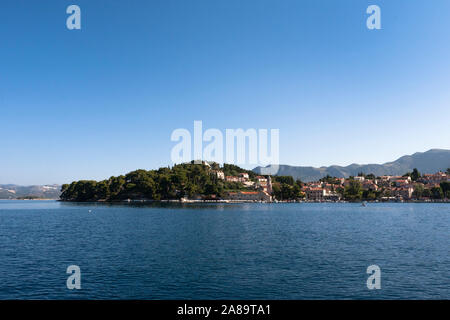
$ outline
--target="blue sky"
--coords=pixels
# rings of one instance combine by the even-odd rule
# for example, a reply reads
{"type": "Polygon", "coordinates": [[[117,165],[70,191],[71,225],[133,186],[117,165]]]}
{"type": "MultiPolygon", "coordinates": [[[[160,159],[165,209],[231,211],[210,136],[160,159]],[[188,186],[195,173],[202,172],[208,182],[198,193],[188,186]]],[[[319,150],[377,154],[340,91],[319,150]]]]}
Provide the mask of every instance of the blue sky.
{"type": "Polygon", "coordinates": [[[204,128],[276,128],[280,129],[280,163],[315,166],[357,163],[384,163],[403,155],[435,148],[450,148],[450,2],[446,0],[425,1],[421,0],[373,1],[354,0],[330,1],[271,0],[119,1],[82,0],[34,1],[2,0],[0,4],[0,152],[0,183],[32,184],[65,183],[80,179],[103,179],[139,168],[150,169],[171,164],[170,151],[175,144],[169,140],[172,130],[179,128],[193,129],[193,120],[202,120],[204,128]],[[372,3],[381,7],[382,30],[367,30],[365,9],[372,3]],[[81,7],[82,30],[66,29],[66,9],[71,3],[81,7]]]}

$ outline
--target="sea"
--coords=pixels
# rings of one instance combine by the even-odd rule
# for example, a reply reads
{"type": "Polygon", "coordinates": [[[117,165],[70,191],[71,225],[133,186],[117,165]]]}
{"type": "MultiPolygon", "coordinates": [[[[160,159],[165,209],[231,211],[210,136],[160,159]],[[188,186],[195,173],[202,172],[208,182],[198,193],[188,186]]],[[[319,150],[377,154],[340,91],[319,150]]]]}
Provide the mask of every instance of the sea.
{"type": "Polygon", "coordinates": [[[73,203],[53,201],[25,201],[1,200],[0,205],[0,299],[141,299],[148,300],[173,299],[450,299],[450,203],[369,203],[365,207],[357,203],[275,203],[203,204],[73,203]],[[373,265],[378,271],[377,278],[379,289],[367,284],[373,282],[373,265]],[[80,289],[73,287],[75,272],[80,289]]]}

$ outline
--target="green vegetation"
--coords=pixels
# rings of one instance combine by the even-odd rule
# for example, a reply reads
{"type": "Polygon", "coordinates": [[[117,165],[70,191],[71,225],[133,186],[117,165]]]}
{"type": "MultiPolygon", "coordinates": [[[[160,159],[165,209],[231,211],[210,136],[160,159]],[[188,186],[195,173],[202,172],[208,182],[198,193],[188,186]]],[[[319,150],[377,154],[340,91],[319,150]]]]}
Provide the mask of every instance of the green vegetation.
{"type": "Polygon", "coordinates": [[[39,200],[43,199],[42,197],[30,195],[31,196],[26,196],[18,197],[15,199],[20,200],[39,200]]]}
{"type": "MultiPolygon", "coordinates": [[[[220,199],[225,197],[228,192],[249,191],[249,187],[240,182],[228,182],[217,177],[217,172],[222,171],[225,176],[237,176],[241,173],[247,173],[250,181],[257,182],[257,175],[253,172],[227,163],[222,168],[218,163],[204,164],[196,164],[192,162],[154,170],[138,170],[102,181],[82,180],[63,185],[61,191],[61,200],[70,201],[118,201],[130,199],[137,200],[178,200],[183,198],[196,199],[220,199]]],[[[298,200],[305,198],[305,193],[327,191],[329,197],[339,197],[345,201],[380,200],[400,197],[427,200],[450,199],[450,181],[442,181],[439,185],[423,183],[423,178],[417,168],[412,171],[407,173],[403,177],[410,177],[413,182],[409,187],[398,188],[394,182],[375,185],[375,175],[359,173],[357,177],[365,177],[364,184],[352,176],[343,183],[341,179],[329,176],[323,177],[318,184],[310,184],[315,188],[322,188],[313,192],[309,185],[305,185],[299,180],[294,180],[292,176],[272,176],[272,195],[274,199],[282,201],[298,200]]]]}
{"type": "Polygon", "coordinates": [[[414,188],[413,196],[418,199],[422,198],[424,196],[424,192],[425,190],[424,186],[420,184],[416,184],[414,188]]]}
{"type": "Polygon", "coordinates": [[[219,170],[219,169],[223,171],[225,176],[238,176],[239,173],[247,173],[249,176],[250,181],[255,179],[257,175],[252,171],[243,169],[235,165],[229,164],[224,164],[222,169],[217,165],[219,164],[215,163],[212,165],[212,169],[219,170]]]}
{"type": "Polygon", "coordinates": [[[344,190],[344,198],[347,200],[352,201],[361,200],[363,195],[363,190],[360,182],[352,179],[349,180],[349,184],[344,190]]]}
{"type": "MultiPolygon", "coordinates": [[[[99,182],[90,180],[82,180],[63,185],[62,188],[61,200],[72,201],[114,201],[130,199],[139,200],[171,200],[180,199],[186,197],[192,198],[198,196],[213,198],[222,197],[226,191],[240,190],[244,190],[244,184],[235,182],[226,182],[216,177],[214,170],[220,169],[219,165],[214,163],[209,167],[203,164],[196,164],[192,163],[176,165],[171,168],[166,167],[155,170],[137,170],[124,175],[110,178],[99,182]]],[[[237,175],[240,173],[248,173],[250,177],[255,177],[255,173],[243,169],[233,165],[226,165],[221,169],[227,175],[237,175]]]]}
{"type": "Polygon", "coordinates": [[[302,191],[302,182],[299,180],[294,181],[293,176],[274,176],[272,181],[273,185],[272,186],[272,194],[274,198],[281,201],[286,200],[295,200],[300,199],[305,197],[305,195],[302,191]]]}
{"type": "Polygon", "coordinates": [[[409,172],[403,175],[403,177],[411,177],[412,182],[413,181],[417,181],[421,176],[421,175],[417,168],[414,168],[412,172],[409,172]]]}
{"type": "Polygon", "coordinates": [[[335,177],[330,177],[332,176],[328,175],[318,181],[323,182],[334,185],[339,185],[341,184],[341,180],[340,179],[335,177]]]}
{"type": "Polygon", "coordinates": [[[444,195],[446,195],[449,199],[450,197],[450,182],[448,181],[444,182],[442,182],[440,183],[440,187],[442,190],[444,195]]]}

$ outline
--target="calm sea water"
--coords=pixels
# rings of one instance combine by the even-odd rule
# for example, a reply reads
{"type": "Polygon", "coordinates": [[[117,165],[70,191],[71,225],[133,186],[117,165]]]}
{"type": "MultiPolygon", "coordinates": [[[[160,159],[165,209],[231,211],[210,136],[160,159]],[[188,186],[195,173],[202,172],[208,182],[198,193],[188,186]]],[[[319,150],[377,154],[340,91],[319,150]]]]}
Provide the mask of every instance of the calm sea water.
{"type": "Polygon", "coordinates": [[[371,204],[363,208],[358,204],[235,204],[146,206],[60,203],[53,201],[0,201],[0,299],[266,299],[450,299],[450,204],[371,204]],[[66,285],[68,265],[78,265],[81,269],[81,290],[67,290],[66,285]],[[381,268],[381,290],[368,290],[366,268],[374,263],[381,268]]]}

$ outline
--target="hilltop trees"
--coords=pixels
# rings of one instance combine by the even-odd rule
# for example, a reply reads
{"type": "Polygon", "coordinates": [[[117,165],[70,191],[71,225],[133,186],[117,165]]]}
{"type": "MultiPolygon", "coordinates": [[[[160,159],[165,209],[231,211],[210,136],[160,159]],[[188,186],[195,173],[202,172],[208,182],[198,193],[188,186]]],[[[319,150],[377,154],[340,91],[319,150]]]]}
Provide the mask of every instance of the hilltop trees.
{"type": "MultiPolygon", "coordinates": [[[[164,167],[157,170],[136,170],[128,173],[128,174],[110,178],[99,182],[82,180],[63,185],[61,190],[62,192],[60,199],[70,201],[107,201],[133,199],[163,200],[177,199],[199,195],[210,197],[222,197],[226,191],[245,190],[244,185],[239,182],[227,182],[217,178],[213,171],[214,170],[220,169],[219,165],[214,163],[210,167],[203,164],[196,164],[192,163],[178,164],[171,168],[164,167]]],[[[249,174],[249,177],[256,177],[255,173],[243,169],[237,166],[225,164],[223,170],[228,175],[237,175],[244,172],[249,174]]]]}
{"type": "Polygon", "coordinates": [[[222,170],[223,171],[225,176],[236,176],[240,173],[246,173],[250,176],[249,177],[251,180],[255,178],[256,176],[256,174],[252,171],[243,169],[238,166],[230,164],[224,164],[222,170]]]}
{"type": "Polygon", "coordinates": [[[76,181],[69,185],[62,185],[61,200],[80,201],[121,200],[130,198],[135,199],[151,199],[155,200],[166,199],[178,199],[186,195],[191,195],[205,192],[209,193],[218,191],[211,187],[212,183],[210,174],[203,165],[183,164],[174,166],[172,169],[168,168],[161,168],[157,170],[136,170],[129,173],[124,176],[112,177],[107,180],[98,182],[94,181],[76,181]]]}
{"type": "Polygon", "coordinates": [[[90,180],[82,180],[75,183],[69,185],[65,184],[62,186],[62,190],[63,194],[69,194],[78,201],[98,200],[97,193],[97,182],[90,180]]]}

